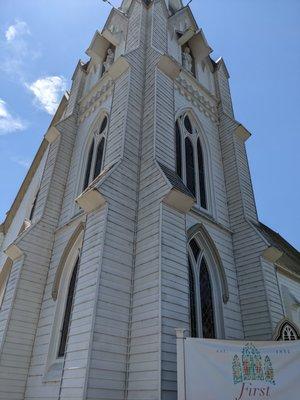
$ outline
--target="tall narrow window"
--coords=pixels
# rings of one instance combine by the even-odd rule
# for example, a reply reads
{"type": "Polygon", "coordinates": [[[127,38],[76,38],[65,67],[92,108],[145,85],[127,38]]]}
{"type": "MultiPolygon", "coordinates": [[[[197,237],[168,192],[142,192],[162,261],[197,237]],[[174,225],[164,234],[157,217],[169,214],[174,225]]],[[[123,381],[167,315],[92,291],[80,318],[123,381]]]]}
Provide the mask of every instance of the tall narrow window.
{"type": "Polygon", "coordinates": [[[88,156],[88,160],[87,162],[85,176],[83,190],[84,190],[88,187],[90,180],[91,170],[93,158],[94,150],[94,139],[91,144],[88,156]]]}
{"type": "Polygon", "coordinates": [[[195,197],[196,195],[195,174],[194,157],[194,152],[192,144],[188,136],[185,140],[185,145],[186,165],[186,183],[188,188],[192,193],[195,197]]]}
{"type": "Polygon", "coordinates": [[[189,289],[190,311],[190,331],[192,337],[200,336],[200,337],[212,339],[216,337],[216,325],[215,307],[213,293],[213,287],[210,273],[204,252],[199,245],[197,240],[194,237],[189,244],[188,270],[189,276],[189,289]]]}
{"type": "Polygon", "coordinates": [[[206,180],[204,156],[198,130],[193,122],[193,119],[186,113],[177,119],[175,126],[175,136],[176,158],[176,171],[179,177],[181,177],[184,182],[196,199],[199,206],[204,209],[208,209],[206,187],[206,180]]]}
{"type": "Polygon", "coordinates": [[[61,334],[60,343],[58,352],[58,356],[59,358],[64,357],[66,349],[68,335],[69,331],[71,315],[74,299],[75,290],[77,278],[79,262],[79,257],[78,257],[75,265],[73,270],[69,286],[66,304],[65,310],[62,327],[61,334]]]}
{"type": "Polygon", "coordinates": [[[31,209],[29,219],[31,222],[33,218],[35,213],[37,201],[38,196],[39,192],[40,191],[38,191],[34,199],[31,209]]]}
{"type": "Polygon", "coordinates": [[[108,116],[106,115],[100,119],[95,126],[93,130],[93,138],[91,146],[88,155],[87,159],[86,170],[84,179],[83,190],[85,190],[88,186],[101,172],[103,167],[104,159],[104,153],[107,134],[108,128],[108,116]]]}
{"type": "Polygon", "coordinates": [[[192,268],[192,264],[190,258],[188,258],[189,274],[189,291],[190,311],[190,329],[191,337],[197,337],[197,320],[196,309],[195,288],[195,284],[194,273],[192,268]]]}
{"type": "Polygon", "coordinates": [[[209,339],[215,338],[215,331],[214,312],[212,292],[210,277],[206,262],[204,258],[202,258],[200,269],[200,286],[201,304],[202,326],[203,334],[203,338],[211,338],[209,339]]]}
{"type": "Polygon", "coordinates": [[[105,139],[103,138],[102,138],[98,146],[96,157],[96,160],[94,174],[94,179],[100,174],[102,167],[103,158],[104,146],[105,139]]]}
{"type": "Polygon", "coordinates": [[[206,210],[207,206],[206,194],[205,185],[205,176],[204,163],[202,147],[200,141],[199,137],[197,143],[197,153],[198,159],[199,179],[199,183],[200,199],[201,207],[205,208],[206,210]]]}
{"type": "Polygon", "coordinates": [[[178,176],[182,178],[182,151],[181,147],[182,145],[180,128],[177,120],[175,126],[175,130],[176,138],[175,136],[176,148],[176,171],[178,175],[178,176]]]}

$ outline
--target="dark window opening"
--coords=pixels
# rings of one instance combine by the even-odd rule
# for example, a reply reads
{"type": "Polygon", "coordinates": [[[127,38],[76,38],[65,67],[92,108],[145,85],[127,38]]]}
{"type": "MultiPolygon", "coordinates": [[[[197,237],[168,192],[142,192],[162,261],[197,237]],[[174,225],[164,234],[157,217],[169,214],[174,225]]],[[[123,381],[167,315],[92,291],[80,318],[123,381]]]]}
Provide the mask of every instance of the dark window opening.
{"type": "Polygon", "coordinates": [[[192,144],[188,137],[185,140],[186,166],[186,174],[187,186],[194,196],[196,197],[195,173],[194,160],[194,153],[192,144]]]}
{"type": "Polygon", "coordinates": [[[105,116],[102,122],[99,132],[99,134],[102,134],[106,128],[108,121],[108,120],[107,116],[105,116]]]}
{"type": "Polygon", "coordinates": [[[214,314],[213,299],[211,282],[209,272],[206,263],[205,259],[203,258],[201,263],[200,270],[200,288],[201,304],[202,326],[203,334],[203,338],[211,339],[215,339],[215,329],[214,314]]]}
{"type": "Polygon", "coordinates": [[[96,158],[95,168],[94,173],[94,179],[100,174],[102,167],[103,156],[104,150],[105,139],[103,137],[98,146],[96,158]]]}
{"type": "Polygon", "coordinates": [[[195,290],[195,284],[194,275],[191,262],[189,257],[188,261],[189,275],[189,291],[190,311],[190,331],[191,337],[197,337],[197,322],[196,311],[195,290]]]}
{"type": "Polygon", "coordinates": [[[178,176],[182,178],[182,157],[181,138],[181,134],[178,121],[176,121],[175,130],[176,135],[175,139],[176,143],[176,171],[178,175],[178,176]]]}
{"type": "Polygon", "coordinates": [[[88,156],[88,161],[87,163],[85,177],[84,182],[83,191],[87,188],[90,182],[90,176],[92,164],[94,149],[94,139],[93,141],[90,148],[88,156]]]}
{"type": "Polygon", "coordinates": [[[199,168],[199,183],[200,199],[200,203],[203,208],[207,209],[207,202],[205,184],[205,175],[204,164],[203,153],[200,141],[198,138],[197,145],[198,164],[199,168]]]}
{"type": "Polygon", "coordinates": [[[31,222],[33,218],[35,213],[37,202],[37,197],[38,199],[39,190],[36,195],[33,203],[32,206],[29,218],[29,219],[31,222]]]}
{"type": "Polygon", "coordinates": [[[186,115],[184,118],[184,125],[186,129],[188,132],[188,133],[192,134],[193,132],[192,124],[191,123],[190,118],[186,115]]]}
{"type": "Polygon", "coordinates": [[[58,356],[59,358],[64,357],[66,350],[67,341],[70,324],[72,308],[73,306],[75,290],[78,271],[79,263],[79,257],[78,257],[75,265],[73,270],[69,286],[66,305],[63,322],[61,333],[60,343],[58,352],[58,356]]]}
{"type": "Polygon", "coordinates": [[[200,249],[198,245],[198,244],[195,239],[192,239],[190,242],[190,247],[193,253],[195,260],[196,262],[200,253],[200,249]]]}

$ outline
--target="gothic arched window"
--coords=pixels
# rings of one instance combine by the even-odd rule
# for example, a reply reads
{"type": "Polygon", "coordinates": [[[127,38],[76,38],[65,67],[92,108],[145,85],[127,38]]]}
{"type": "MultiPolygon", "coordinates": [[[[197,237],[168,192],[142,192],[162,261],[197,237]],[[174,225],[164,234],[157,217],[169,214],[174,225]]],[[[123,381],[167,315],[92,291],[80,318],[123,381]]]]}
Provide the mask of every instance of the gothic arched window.
{"type": "Polygon", "coordinates": [[[39,194],[39,190],[38,190],[34,198],[31,208],[29,218],[30,222],[31,221],[33,220],[36,208],[38,196],[39,194]]]}
{"type": "Polygon", "coordinates": [[[182,179],[188,188],[197,200],[197,204],[199,205],[204,209],[208,209],[207,199],[206,180],[205,165],[203,149],[201,143],[199,132],[188,113],[185,113],[177,119],[175,126],[175,136],[176,158],[176,172],[182,179]]]}
{"type": "Polygon", "coordinates": [[[72,313],[74,304],[76,288],[80,266],[80,257],[84,232],[84,224],[79,224],[67,243],[62,255],[58,266],[57,266],[52,289],[52,298],[56,305],[53,320],[52,332],[51,333],[47,363],[47,371],[52,376],[56,375],[61,369],[64,357],[66,353],[72,318],[72,313]]]}
{"type": "Polygon", "coordinates": [[[64,317],[62,323],[60,342],[59,341],[58,357],[64,357],[66,349],[68,335],[70,324],[71,315],[74,299],[75,289],[78,271],[79,261],[79,256],[78,256],[72,273],[69,285],[67,296],[65,309],[64,313],[64,317]]]}
{"type": "Polygon", "coordinates": [[[93,131],[93,136],[92,141],[90,145],[88,153],[86,166],[83,187],[84,191],[88,186],[101,172],[103,167],[104,159],[104,153],[108,127],[108,116],[104,115],[97,124],[93,131]]]}
{"type": "Polygon", "coordinates": [[[277,331],[276,341],[291,341],[300,340],[300,334],[297,328],[292,324],[286,320],[280,324],[280,325],[277,331]]]}
{"type": "Polygon", "coordinates": [[[199,336],[205,338],[211,339],[216,338],[215,309],[213,290],[212,279],[204,252],[200,247],[196,239],[194,237],[189,244],[189,255],[188,259],[189,275],[190,310],[190,326],[191,336],[195,337],[199,336]]]}

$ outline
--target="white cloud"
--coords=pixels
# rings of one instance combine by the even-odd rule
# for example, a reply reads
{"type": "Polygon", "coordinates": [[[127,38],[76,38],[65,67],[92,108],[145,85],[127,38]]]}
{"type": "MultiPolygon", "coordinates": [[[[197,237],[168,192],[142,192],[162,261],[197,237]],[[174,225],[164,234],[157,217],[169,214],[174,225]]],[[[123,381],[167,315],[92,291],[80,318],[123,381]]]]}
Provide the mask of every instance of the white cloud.
{"type": "Polygon", "coordinates": [[[55,113],[62,95],[65,91],[67,86],[66,79],[62,76],[49,76],[44,78],[40,78],[31,84],[26,85],[29,90],[34,94],[39,106],[51,115],[55,113]]]}
{"type": "Polygon", "coordinates": [[[23,85],[26,80],[25,77],[32,68],[33,61],[41,56],[41,53],[36,42],[34,44],[34,48],[29,43],[26,36],[30,35],[30,31],[26,22],[16,20],[15,23],[10,26],[5,33],[5,39],[0,41],[0,69],[12,78],[15,79],[17,78],[23,85]]]}
{"type": "Polygon", "coordinates": [[[27,159],[21,158],[23,157],[13,156],[15,157],[11,157],[11,161],[27,169],[30,167],[31,163],[31,161],[27,159]]]}
{"type": "Polygon", "coordinates": [[[9,42],[10,42],[19,37],[30,34],[30,31],[28,26],[26,22],[24,21],[15,20],[15,24],[9,26],[9,27],[5,33],[6,40],[9,42]]]}
{"type": "Polygon", "coordinates": [[[20,131],[26,129],[26,124],[21,119],[17,117],[13,117],[9,112],[7,108],[6,104],[4,100],[0,99],[0,135],[3,135],[17,131],[20,131]]]}

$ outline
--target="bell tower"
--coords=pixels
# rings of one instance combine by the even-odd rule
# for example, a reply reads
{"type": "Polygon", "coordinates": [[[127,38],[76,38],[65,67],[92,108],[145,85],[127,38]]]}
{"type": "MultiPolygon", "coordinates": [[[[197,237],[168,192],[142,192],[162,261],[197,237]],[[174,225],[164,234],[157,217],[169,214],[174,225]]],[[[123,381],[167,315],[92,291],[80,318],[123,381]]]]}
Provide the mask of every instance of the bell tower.
{"type": "MultiPolygon", "coordinates": [[[[265,238],[272,236],[267,227],[260,231],[245,146],[250,134],[245,127],[235,120],[229,86],[229,74],[223,59],[213,60],[211,48],[202,29],[197,25],[190,8],[178,0],[124,0],[120,9],[112,9],[103,29],[96,31],[87,50],[88,61],[79,61],[74,71],[70,93],[65,94],[14,205],[0,228],[2,270],[0,276],[0,399],[39,400],[177,400],[176,329],[186,330],[187,335],[205,338],[269,340],[284,312],[272,262],[286,258],[265,238]],[[34,209],[24,223],[22,211],[30,209],[27,199],[34,199],[34,209]]],[[[235,360],[237,373],[239,380],[239,360],[235,360]]]]}

